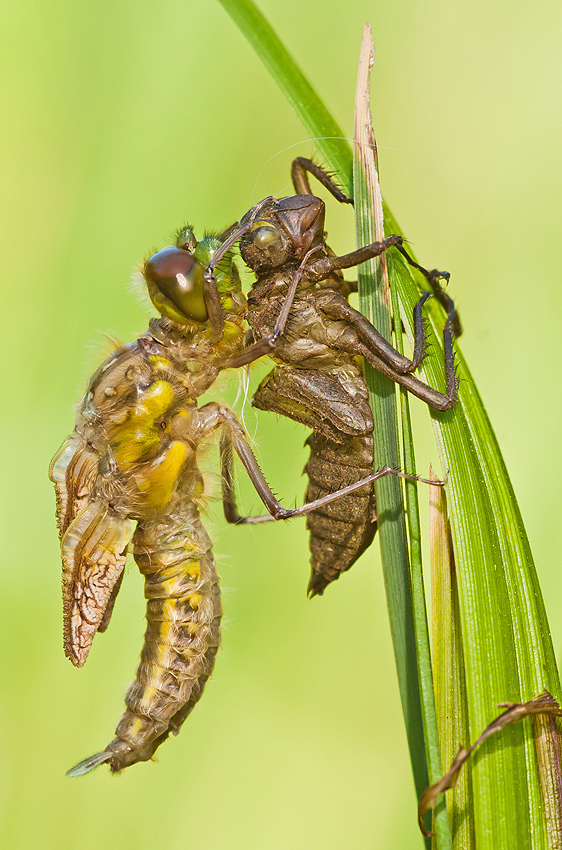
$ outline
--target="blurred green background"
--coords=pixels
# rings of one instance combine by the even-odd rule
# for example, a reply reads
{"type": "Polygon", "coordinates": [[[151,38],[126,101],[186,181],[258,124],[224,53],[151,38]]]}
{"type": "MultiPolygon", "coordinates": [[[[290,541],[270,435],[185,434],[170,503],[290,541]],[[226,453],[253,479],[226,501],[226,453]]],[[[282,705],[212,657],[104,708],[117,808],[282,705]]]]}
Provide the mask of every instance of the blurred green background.
{"type": "MultiPolygon", "coordinates": [[[[141,646],[144,624],[143,587],[134,565],[128,570],[110,631],[96,639],[87,667],[76,671],[63,656],[61,641],[60,566],[48,462],[73,425],[73,409],[91,372],[104,355],[103,331],[128,341],[146,328],[147,311],[126,289],[131,270],[150,250],[168,244],[172,231],[188,219],[197,229],[225,227],[263,196],[289,194],[288,167],[294,154],[310,155],[315,148],[230,19],[216,2],[23,2],[4,8],[1,103],[4,400],[0,632],[0,841],[8,848],[176,848],[300,850],[421,846],[390,643],[376,546],[322,598],[307,602],[308,553],[303,521],[251,529],[227,528],[217,504],[209,520],[224,588],[223,648],[204,697],[179,737],[161,747],[157,764],[141,764],[113,779],[104,767],[82,779],[65,779],[65,770],[110,741],[141,646]]],[[[562,648],[560,385],[561,253],[562,8],[558,2],[507,2],[427,0],[262,3],[262,8],[349,135],[352,131],[354,84],[363,23],[371,20],[377,49],[372,98],[384,194],[422,263],[451,270],[451,286],[466,327],[462,345],[501,441],[535,553],[557,651],[562,648]]],[[[287,505],[303,497],[304,430],[266,414],[257,417],[247,404],[246,424],[258,442],[266,474],[287,505]]],[[[354,245],[350,211],[329,203],[328,224],[332,246],[343,253],[354,245]]],[[[420,474],[435,456],[426,411],[417,403],[420,474]]],[[[257,500],[242,482],[245,510],[258,510],[257,500]]],[[[233,400],[237,389],[222,382],[223,398],[233,400]]]]}

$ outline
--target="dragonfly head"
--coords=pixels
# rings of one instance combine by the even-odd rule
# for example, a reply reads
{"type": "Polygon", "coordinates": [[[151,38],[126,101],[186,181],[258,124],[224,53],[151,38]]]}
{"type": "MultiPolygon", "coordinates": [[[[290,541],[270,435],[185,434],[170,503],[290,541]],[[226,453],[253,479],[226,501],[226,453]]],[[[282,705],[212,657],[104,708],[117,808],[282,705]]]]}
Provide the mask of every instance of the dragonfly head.
{"type": "Polygon", "coordinates": [[[154,305],[163,316],[181,325],[198,325],[207,322],[208,316],[204,296],[204,267],[192,252],[197,244],[191,228],[185,227],[178,234],[175,246],[162,249],[150,257],[144,264],[143,273],[150,297],[154,305]]]}
{"type": "Polygon", "coordinates": [[[312,195],[297,195],[272,201],[264,205],[260,205],[259,216],[250,229],[240,240],[240,251],[245,262],[254,270],[280,267],[292,259],[302,259],[308,250],[322,244],[324,236],[324,202],[312,195]]]}

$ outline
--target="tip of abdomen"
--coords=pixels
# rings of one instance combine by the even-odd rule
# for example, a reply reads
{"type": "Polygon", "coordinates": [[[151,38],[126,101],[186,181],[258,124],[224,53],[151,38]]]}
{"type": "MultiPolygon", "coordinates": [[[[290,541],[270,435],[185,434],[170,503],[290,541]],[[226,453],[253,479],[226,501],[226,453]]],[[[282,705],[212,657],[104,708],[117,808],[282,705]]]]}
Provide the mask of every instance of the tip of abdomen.
{"type": "Polygon", "coordinates": [[[67,771],[65,775],[69,777],[74,777],[84,775],[102,764],[112,759],[114,754],[109,750],[105,750],[105,751],[95,754],[85,759],[67,771]]]}

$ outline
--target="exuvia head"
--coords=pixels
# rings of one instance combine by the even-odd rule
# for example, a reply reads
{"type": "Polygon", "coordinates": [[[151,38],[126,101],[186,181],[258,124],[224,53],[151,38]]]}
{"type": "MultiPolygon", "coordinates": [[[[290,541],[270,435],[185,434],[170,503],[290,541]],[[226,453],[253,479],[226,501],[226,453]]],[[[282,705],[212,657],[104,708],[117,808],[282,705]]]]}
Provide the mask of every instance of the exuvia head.
{"type": "Polygon", "coordinates": [[[163,316],[181,325],[202,324],[209,320],[204,295],[204,267],[192,253],[197,246],[197,242],[190,227],[186,226],[178,232],[175,246],[164,248],[153,255],[144,263],[143,274],[150,297],[154,305],[163,316]]]}
{"type": "Polygon", "coordinates": [[[255,271],[264,268],[273,268],[280,267],[294,255],[294,249],[290,240],[279,225],[272,221],[265,219],[258,219],[252,225],[249,231],[240,238],[240,250],[242,257],[248,266],[255,271]]]}
{"type": "Polygon", "coordinates": [[[324,236],[324,202],[312,195],[296,195],[272,201],[260,206],[259,214],[248,232],[243,235],[240,241],[240,251],[245,262],[254,270],[279,267],[292,258],[300,260],[312,248],[322,244],[324,236]]]}

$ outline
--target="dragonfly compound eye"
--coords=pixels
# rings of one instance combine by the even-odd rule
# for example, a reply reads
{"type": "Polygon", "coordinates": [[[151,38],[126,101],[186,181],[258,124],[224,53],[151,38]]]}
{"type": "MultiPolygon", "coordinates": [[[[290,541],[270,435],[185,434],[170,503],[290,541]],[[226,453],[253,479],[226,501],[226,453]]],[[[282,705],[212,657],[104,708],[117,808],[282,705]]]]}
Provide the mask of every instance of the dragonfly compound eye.
{"type": "Polygon", "coordinates": [[[251,231],[254,244],[260,249],[264,250],[268,248],[274,243],[279,241],[281,237],[279,230],[268,222],[264,222],[258,221],[252,226],[251,231]]]}
{"type": "Polygon", "coordinates": [[[152,302],[162,315],[182,325],[206,322],[208,317],[204,296],[204,267],[190,252],[174,247],[168,247],[154,254],[145,264],[143,272],[152,302]]]}
{"type": "Polygon", "coordinates": [[[281,229],[277,227],[268,221],[256,221],[247,234],[243,236],[240,242],[240,248],[243,258],[251,268],[256,269],[260,267],[276,267],[286,261],[291,252],[287,239],[281,229]]]}

